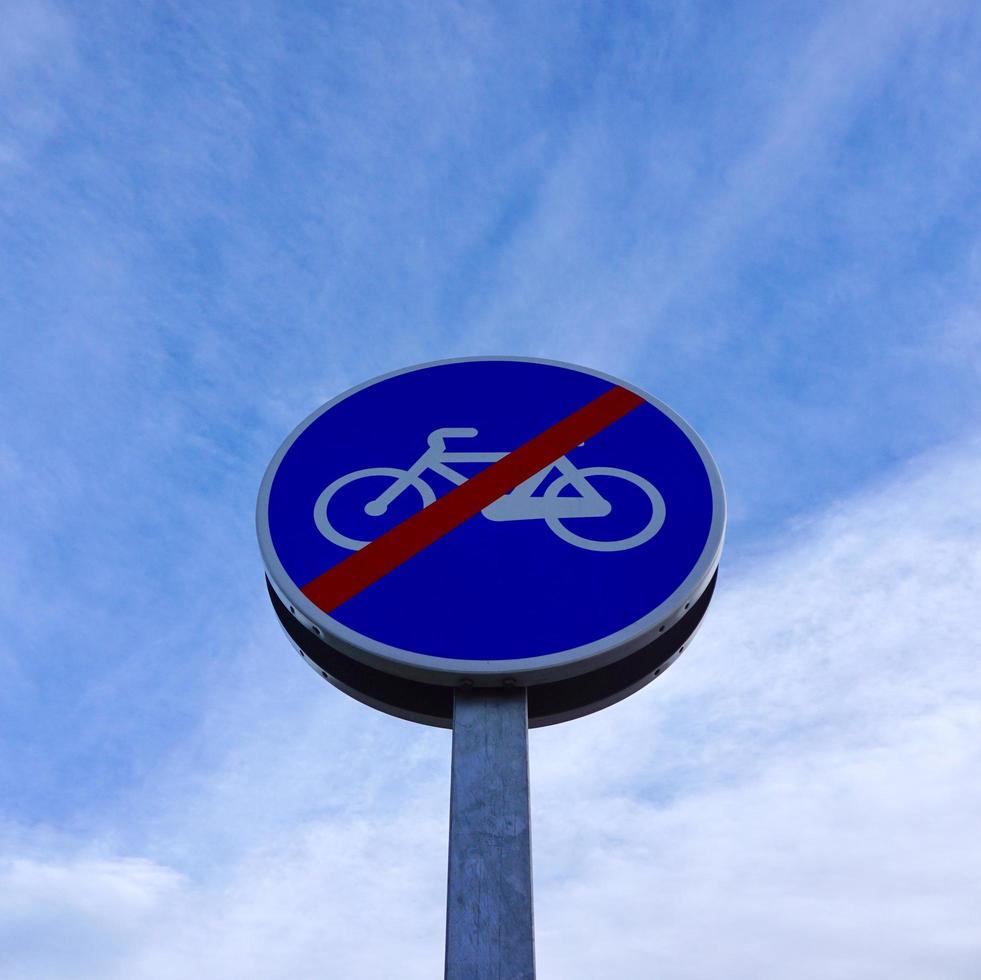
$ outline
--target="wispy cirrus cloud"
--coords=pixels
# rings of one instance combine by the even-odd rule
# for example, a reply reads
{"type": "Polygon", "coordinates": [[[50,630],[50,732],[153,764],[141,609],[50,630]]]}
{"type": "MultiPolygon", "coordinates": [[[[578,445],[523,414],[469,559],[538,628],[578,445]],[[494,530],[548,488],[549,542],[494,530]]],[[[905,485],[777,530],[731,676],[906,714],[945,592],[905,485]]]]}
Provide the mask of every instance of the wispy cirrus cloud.
{"type": "Polygon", "coordinates": [[[7,4],[0,47],[0,175],[0,410],[0,622],[0,786],[5,863],[0,970],[28,977],[288,976],[437,974],[444,883],[448,737],[374,715],[321,685],[290,653],[265,606],[251,523],[256,485],[270,453],[298,418],[351,383],[411,361],[504,350],[584,361],[619,373],[668,400],[700,428],[725,472],[733,522],[720,594],[693,651],[649,691],[595,718],[533,737],[542,976],[648,975],[765,975],[770,953],[813,973],[872,976],[871,947],[896,976],[967,976],[978,955],[959,911],[969,907],[977,677],[966,638],[975,634],[977,523],[977,370],[978,84],[981,20],[968,2],[888,9],[869,3],[730,10],[696,5],[596,13],[587,5],[351,8],[178,6],[7,4]],[[905,469],[903,459],[952,439],[955,445],[905,469]]]}

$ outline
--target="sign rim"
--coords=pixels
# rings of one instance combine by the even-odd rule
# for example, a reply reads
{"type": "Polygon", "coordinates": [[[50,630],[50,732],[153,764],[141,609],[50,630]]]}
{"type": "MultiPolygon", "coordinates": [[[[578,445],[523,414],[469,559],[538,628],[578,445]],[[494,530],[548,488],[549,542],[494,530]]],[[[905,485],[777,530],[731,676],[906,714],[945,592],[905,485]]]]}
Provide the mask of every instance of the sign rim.
{"type": "Polygon", "coordinates": [[[524,686],[577,676],[635,653],[680,619],[705,589],[718,566],[725,534],[726,500],[720,472],[705,443],[689,423],[666,404],[640,388],[604,372],[568,362],[542,358],[502,355],[485,355],[428,361],[385,373],[353,386],[317,408],[299,423],[281,443],[265,470],[257,498],[256,525],[259,548],[271,584],[291,613],[302,625],[343,653],[367,665],[400,676],[454,687],[467,679],[480,686],[493,685],[509,680],[524,686]],[[303,432],[324,413],[356,393],[394,377],[437,366],[484,361],[531,363],[571,370],[596,377],[632,391],[670,418],[694,447],[706,471],[712,495],[712,517],[706,542],[692,570],[673,592],[646,615],[598,640],[557,652],[512,660],[475,660],[453,659],[417,653],[374,640],[337,621],[305,596],[280,562],[269,531],[268,508],[271,486],[283,458],[303,432]]]}

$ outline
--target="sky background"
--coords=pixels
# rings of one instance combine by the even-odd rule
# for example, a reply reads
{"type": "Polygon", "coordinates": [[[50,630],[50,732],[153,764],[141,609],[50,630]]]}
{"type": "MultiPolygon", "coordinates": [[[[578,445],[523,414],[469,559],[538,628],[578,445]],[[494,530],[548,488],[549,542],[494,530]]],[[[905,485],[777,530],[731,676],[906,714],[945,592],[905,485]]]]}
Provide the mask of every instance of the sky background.
{"type": "Polygon", "coordinates": [[[322,682],[289,647],[267,602],[253,526],[256,490],[269,457],[296,423],[339,391],[384,371],[440,357],[508,353],[574,361],[620,376],[665,400],[697,427],[725,477],[731,521],[715,600],[693,647],[657,682],[610,710],[531,735],[538,966],[541,979],[976,978],[981,972],[981,669],[981,112],[981,10],[970,0],[760,3],[66,3],[2,0],[0,10],[0,977],[18,980],[433,978],[442,972],[450,735],[371,712],[322,682]]]}

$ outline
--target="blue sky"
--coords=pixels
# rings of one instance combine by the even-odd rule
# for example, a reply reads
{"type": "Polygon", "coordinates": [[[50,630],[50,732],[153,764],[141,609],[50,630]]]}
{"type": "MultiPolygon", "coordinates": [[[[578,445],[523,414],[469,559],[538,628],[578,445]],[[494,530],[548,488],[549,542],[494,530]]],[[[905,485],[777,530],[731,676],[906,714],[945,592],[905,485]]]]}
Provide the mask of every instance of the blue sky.
{"type": "Polygon", "coordinates": [[[0,975],[18,978],[436,976],[441,955],[449,737],[368,711],[319,681],[292,652],[266,603],[253,528],[254,497],[267,459],[297,421],[345,387],[387,370],[440,357],[508,352],[577,362],[619,375],[664,399],[696,425],[727,480],[731,524],[717,598],[697,643],[661,680],[618,707],[532,738],[540,976],[545,977],[976,977],[981,946],[968,914],[981,868],[975,828],[981,782],[977,590],[981,577],[981,113],[981,15],[971,2],[505,4],[79,4],[10,0],[0,5],[0,368],[0,975]]]}

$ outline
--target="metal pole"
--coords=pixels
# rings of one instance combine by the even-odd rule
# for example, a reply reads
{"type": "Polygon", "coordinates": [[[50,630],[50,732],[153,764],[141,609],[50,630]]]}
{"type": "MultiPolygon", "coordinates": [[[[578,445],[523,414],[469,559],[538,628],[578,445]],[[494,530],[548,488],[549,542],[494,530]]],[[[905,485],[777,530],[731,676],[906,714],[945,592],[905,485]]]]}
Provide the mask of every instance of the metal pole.
{"type": "Polygon", "coordinates": [[[472,688],[455,692],[451,784],[445,980],[535,980],[529,799],[527,695],[524,688],[487,689],[472,688]]]}

